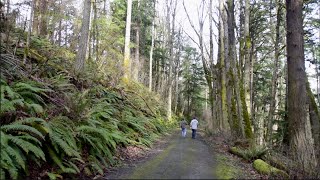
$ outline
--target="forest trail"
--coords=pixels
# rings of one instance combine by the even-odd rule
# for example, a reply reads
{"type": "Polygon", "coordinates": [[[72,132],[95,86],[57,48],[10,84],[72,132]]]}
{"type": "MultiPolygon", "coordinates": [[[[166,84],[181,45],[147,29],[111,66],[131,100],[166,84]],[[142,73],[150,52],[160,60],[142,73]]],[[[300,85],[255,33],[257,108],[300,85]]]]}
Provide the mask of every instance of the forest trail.
{"type": "Polygon", "coordinates": [[[139,162],[132,167],[127,166],[120,169],[117,172],[107,175],[106,179],[212,179],[216,178],[215,171],[216,164],[215,156],[211,150],[210,152],[209,146],[202,141],[202,137],[198,135],[196,139],[192,139],[190,130],[185,138],[181,137],[180,132],[176,131],[173,136],[169,136],[167,146],[156,149],[157,153],[154,154],[154,155],[142,162],[139,162]]]}

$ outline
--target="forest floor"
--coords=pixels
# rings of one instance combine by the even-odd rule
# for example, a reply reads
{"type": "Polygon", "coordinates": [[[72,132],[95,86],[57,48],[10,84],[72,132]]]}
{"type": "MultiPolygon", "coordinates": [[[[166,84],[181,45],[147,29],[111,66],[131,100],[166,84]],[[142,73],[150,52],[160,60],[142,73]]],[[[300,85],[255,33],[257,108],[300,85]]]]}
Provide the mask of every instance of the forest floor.
{"type": "Polygon", "coordinates": [[[267,176],[260,175],[253,169],[252,164],[241,159],[228,152],[228,142],[223,135],[207,136],[201,131],[198,132],[196,139],[192,139],[190,129],[185,138],[181,137],[179,129],[177,129],[172,132],[165,135],[150,148],[149,149],[133,147],[120,151],[119,157],[124,157],[122,163],[115,167],[109,168],[104,177],[102,176],[94,178],[97,179],[267,179],[267,176]]]}

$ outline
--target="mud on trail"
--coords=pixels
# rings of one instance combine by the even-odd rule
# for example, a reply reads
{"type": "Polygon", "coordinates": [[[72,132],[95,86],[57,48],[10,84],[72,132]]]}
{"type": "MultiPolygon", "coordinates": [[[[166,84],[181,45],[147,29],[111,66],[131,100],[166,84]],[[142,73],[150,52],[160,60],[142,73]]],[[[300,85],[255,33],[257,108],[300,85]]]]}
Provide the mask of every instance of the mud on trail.
{"type": "Polygon", "coordinates": [[[203,141],[201,136],[197,135],[196,139],[192,139],[190,131],[185,138],[181,137],[180,132],[176,131],[171,135],[166,137],[165,143],[153,149],[150,156],[139,162],[119,168],[116,171],[107,173],[104,178],[109,179],[213,179],[217,178],[215,173],[217,164],[215,155],[208,145],[203,141]]]}

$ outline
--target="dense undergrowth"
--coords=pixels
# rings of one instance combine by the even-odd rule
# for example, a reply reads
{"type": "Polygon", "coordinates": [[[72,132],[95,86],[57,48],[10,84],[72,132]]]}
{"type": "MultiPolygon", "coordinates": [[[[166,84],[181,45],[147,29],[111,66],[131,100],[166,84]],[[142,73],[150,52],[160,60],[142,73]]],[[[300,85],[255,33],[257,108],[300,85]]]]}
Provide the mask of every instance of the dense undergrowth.
{"type": "Polygon", "coordinates": [[[33,37],[27,61],[23,63],[23,56],[24,48],[19,49],[8,49],[6,44],[1,44],[1,109],[0,113],[1,121],[1,146],[0,167],[1,179],[23,179],[27,177],[37,177],[54,179],[73,176],[77,174],[88,176],[93,176],[97,174],[103,174],[105,168],[117,161],[113,156],[118,147],[135,146],[150,146],[157,136],[174,126],[174,120],[165,120],[165,109],[158,96],[150,92],[141,84],[130,82],[122,83],[119,77],[110,76],[98,70],[94,62],[88,62],[86,71],[79,76],[74,76],[71,71],[74,57],[73,53],[61,47],[56,47],[43,39],[33,37]]]}

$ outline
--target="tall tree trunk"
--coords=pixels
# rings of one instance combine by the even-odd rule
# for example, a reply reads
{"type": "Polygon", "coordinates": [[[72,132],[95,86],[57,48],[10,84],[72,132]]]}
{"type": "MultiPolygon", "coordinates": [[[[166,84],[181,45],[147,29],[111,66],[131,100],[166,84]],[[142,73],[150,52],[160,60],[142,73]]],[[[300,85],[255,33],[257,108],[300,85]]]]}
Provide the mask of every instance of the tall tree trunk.
{"type": "Polygon", "coordinates": [[[95,45],[94,48],[94,56],[96,61],[99,62],[100,62],[99,47],[100,49],[99,42],[99,32],[98,17],[98,12],[97,3],[98,3],[96,0],[94,8],[94,15],[95,13],[94,20],[95,21],[94,26],[95,34],[94,39],[95,43],[93,44],[95,45]]]}
{"type": "Polygon", "coordinates": [[[62,25],[62,20],[59,20],[59,24],[58,37],[58,44],[57,42],[58,46],[61,46],[62,42],[62,30],[63,32],[62,25]]]}
{"type": "Polygon", "coordinates": [[[36,35],[40,34],[39,33],[39,24],[40,10],[39,5],[40,7],[40,0],[34,0],[32,1],[33,3],[33,14],[32,19],[33,17],[32,23],[33,21],[32,26],[32,33],[36,35]]]}
{"type": "Polygon", "coordinates": [[[235,28],[234,7],[234,0],[228,0],[228,35],[229,42],[228,40],[229,48],[229,53],[228,58],[230,61],[230,80],[234,88],[234,97],[232,97],[232,103],[231,101],[232,107],[231,109],[232,121],[230,125],[232,128],[232,132],[236,138],[240,138],[244,137],[244,132],[242,120],[242,107],[240,95],[239,80],[239,78],[236,66],[237,59],[236,54],[236,49],[235,34],[234,30],[235,28]]]}
{"type": "Polygon", "coordinates": [[[87,47],[88,43],[88,39],[91,13],[91,0],[84,0],[84,6],[82,22],[81,29],[81,33],[80,38],[78,51],[76,56],[76,60],[74,66],[74,70],[76,74],[79,74],[84,68],[86,56],[87,47]]]}
{"type": "Polygon", "coordinates": [[[251,105],[250,102],[250,65],[251,65],[250,61],[250,57],[251,41],[249,29],[250,7],[250,0],[245,0],[245,7],[244,14],[245,12],[244,23],[244,62],[244,75],[243,73],[244,88],[245,98],[247,106],[247,110],[250,116],[251,105]]]}
{"type": "Polygon", "coordinates": [[[311,125],[312,135],[314,139],[315,145],[314,143],[315,150],[315,154],[317,158],[318,162],[318,166],[320,166],[320,116],[319,109],[315,100],[315,98],[311,90],[310,85],[311,84],[307,83],[307,88],[308,100],[310,117],[310,121],[311,125]]]}
{"type": "MultiPolygon", "coordinates": [[[[153,51],[154,47],[155,33],[156,35],[155,28],[155,16],[152,21],[151,38],[152,36],[151,45],[150,51],[149,64],[149,91],[152,91],[152,83],[153,79],[151,78],[153,78],[152,74],[153,58],[153,51]]],[[[154,11],[155,9],[155,4],[157,3],[154,3],[154,11]]]]}
{"type": "Polygon", "coordinates": [[[40,16],[39,31],[39,35],[42,37],[46,37],[48,33],[47,32],[47,21],[48,17],[47,19],[48,14],[47,16],[48,4],[48,0],[39,0],[41,1],[40,8],[40,12],[41,18],[40,16]]]}
{"type": "Polygon", "coordinates": [[[225,42],[226,44],[225,37],[225,31],[224,22],[226,22],[226,18],[225,5],[225,0],[221,0],[219,6],[220,17],[219,20],[219,29],[220,43],[219,47],[220,53],[219,57],[220,61],[221,82],[221,109],[222,117],[220,125],[220,130],[224,130],[226,127],[227,126],[226,123],[228,120],[227,102],[227,98],[226,79],[226,75],[225,60],[226,62],[225,56],[226,58],[225,51],[225,42]]]}
{"type": "Polygon", "coordinates": [[[173,42],[175,27],[175,18],[176,14],[177,0],[174,0],[174,2],[171,1],[170,5],[168,1],[167,2],[167,17],[167,21],[169,21],[168,25],[167,26],[169,48],[169,66],[168,85],[168,94],[167,115],[168,119],[170,119],[172,115],[172,92],[173,80],[172,76],[173,62],[174,57],[173,46],[173,42]],[[172,9],[173,10],[171,16],[172,14],[172,21],[171,34],[170,31],[170,16],[169,15],[170,11],[170,7],[172,4],[173,3],[174,3],[172,9]]]}
{"type": "Polygon", "coordinates": [[[282,8],[281,7],[281,1],[279,0],[277,4],[277,16],[276,31],[276,35],[274,47],[274,56],[275,60],[274,63],[274,67],[272,77],[270,92],[271,97],[270,98],[270,107],[269,109],[267,123],[268,123],[267,132],[267,143],[270,145],[272,145],[272,132],[273,120],[275,109],[276,102],[275,97],[276,99],[277,85],[278,78],[279,60],[280,52],[279,48],[280,38],[280,24],[282,8]]]}
{"type": "Polygon", "coordinates": [[[130,38],[131,26],[131,22],[132,4],[132,0],[127,0],[127,8],[126,25],[125,41],[124,54],[124,66],[123,64],[124,70],[124,78],[128,78],[130,76],[131,72],[131,68],[130,53],[130,38]]]}
{"type": "Polygon", "coordinates": [[[29,21],[28,32],[26,45],[24,54],[23,63],[24,64],[26,63],[27,55],[28,57],[30,43],[31,31],[32,31],[31,27],[33,24],[32,19],[33,21],[34,11],[34,6],[35,8],[34,2],[36,1],[31,1],[31,8],[29,21]]]}
{"type": "Polygon", "coordinates": [[[133,76],[132,76],[134,80],[138,81],[139,72],[141,64],[140,63],[140,29],[141,31],[140,25],[141,19],[140,12],[140,0],[137,0],[138,5],[137,10],[138,8],[138,19],[136,23],[136,37],[135,44],[135,58],[132,69],[133,76]]]}
{"type": "Polygon", "coordinates": [[[288,110],[289,136],[290,150],[294,158],[303,165],[306,170],[316,165],[315,153],[313,145],[313,139],[310,133],[311,131],[308,115],[306,84],[306,77],[304,55],[303,25],[302,14],[303,0],[286,0],[286,6],[287,12],[286,16],[287,24],[287,51],[288,73],[288,110]]]}
{"type": "Polygon", "coordinates": [[[177,43],[178,49],[176,53],[175,60],[176,64],[175,69],[175,89],[174,106],[174,112],[177,113],[178,102],[179,94],[179,76],[180,64],[180,60],[181,52],[183,47],[182,46],[182,31],[181,26],[178,32],[178,38],[177,43]]]}
{"type": "MultiPolygon", "coordinates": [[[[215,113],[216,115],[215,111],[216,107],[215,108],[216,95],[214,92],[214,86],[212,82],[214,79],[213,78],[217,75],[214,74],[216,74],[213,69],[215,68],[213,64],[214,63],[213,54],[213,27],[212,23],[213,19],[212,6],[212,0],[210,0],[209,3],[209,9],[208,7],[209,15],[209,46],[210,50],[209,51],[209,63],[212,64],[211,67],[212,68],[211,73],[213,77],[209,77],[212,78],[212,80],[210,84],[208,84],[209,98],[209,100],[211,108],[212,124],[213,128],[215,128],[217,119],[215,113]]],[[[208,81],[206,82],[208,83],[208,81]]]]}

